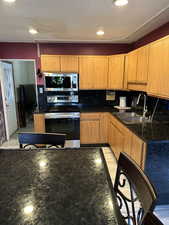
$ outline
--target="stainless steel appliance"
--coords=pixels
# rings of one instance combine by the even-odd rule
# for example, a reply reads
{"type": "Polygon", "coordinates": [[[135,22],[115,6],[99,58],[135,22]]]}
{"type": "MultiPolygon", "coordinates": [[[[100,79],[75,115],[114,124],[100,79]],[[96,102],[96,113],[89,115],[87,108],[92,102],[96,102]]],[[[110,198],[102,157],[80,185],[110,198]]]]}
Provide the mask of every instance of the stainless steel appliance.
{"type": "Polygon", "coordinates": [[[78,74],[76,73],[44,73],[45,77],[45,90],[48,91],[78,91],[79,82],[78,81],[78,74]]]}
{"type": "Polygon", "coordinates": [[[73,92],[73,94],[71,91],[70,95],[68,92],[68,94],[64,92],[63,94],[63,92],[61,93],[59,95],[59,93],[56,95],[57,94],[53,95],[47,95],[47,104],[56,104],[71,103],[78,103],[79,101],[78,94],[73,92]]]}
{"type": "Polygon", "coordinates": [[[66,134],[66,142],[65,147],[80,147],[80,113],[78,112],[51,112],[45,114],[45,120],[46,132],[53,133],[62,133],[66,134]]]}

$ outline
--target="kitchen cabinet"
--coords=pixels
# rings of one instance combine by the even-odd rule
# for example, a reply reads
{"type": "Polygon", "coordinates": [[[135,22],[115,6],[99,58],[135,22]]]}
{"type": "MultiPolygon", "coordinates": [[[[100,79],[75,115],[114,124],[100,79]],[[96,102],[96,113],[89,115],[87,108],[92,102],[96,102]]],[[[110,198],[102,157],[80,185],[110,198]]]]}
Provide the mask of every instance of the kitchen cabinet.
{"type": "Polygon", "coordinates": [[[148,72],[149,54],[149,45],[142,47],[131,52],[127,55],[126,64],[126,68],[127,84],[128,89],[136,90],[141,91],[146,91],[146,87],[148,80],[148,72]]]}
{"type": "Polygon", "coordinates": [[[61,71],[64,72],[78,72],[79,70],[78,56],[68,55],[66,55],[62,56],[64,55],[60,56],[61,58],[61,71]]]}
{"type": "Polygon", "coordinates": [[[112,115],[109,115],[108,135],[108,142],[114,153],[117,160],[118,160],[120,153],[120,152],[124,152],[128,154],[133,160],[135,160],[138,165],[143,169],[144,169],[145,160],[146,154],[146,143],[144,142],[134,134],[120,122],[112,115]]]}
{"type": "Polygon", "coordinates": [[[135,135],[133,133],[132,137],[131,152],[130,157],[131,155],[131,158],[135,160],[138,165],[143,169],[144,169],[145,160],[146,152],[146,146],[145,142],[144,142],[139,138],[135,135]]]}
{"type": "Polygon", "coordinates": [[[150,43],[149,65],[148,72],[149,77],[148,82],[148,93],[152,95],[167,98],[169,98],[169,37],[166,37],[162,39],[152,43],[151,45],[150,43]]]}
{"type": "Polygon", "coordinates": [[[138,58],[137,50],[135,50],[127,54],[126,59],[126,66],[125,64],[126,70],[127,82],[136,82],[137,66],[137,56],[138,58]]]}
{"type": "Polygon", "coordinates": [[[45,133],[45,115],[43,114],[36,114],[35,112],[34,117],[34,132],[41,133],[45,133]]]}
{"type": "Polygon", "coordinates": [[[80,116],[80,143],[83,144],[92,144],[103,143],[107,143],[107,118],[106,113],[81,113],[80,116]]]}
{"type": "Polygon", "coordinates": [[[79,56],[79,65],[80,83],[80,89],[106,89],[107,87],[108,68],[108,56],[79,56]]]}
{"type": "Polygon", "coordinates": [[[79,68],[77,67],[79,66],[78,61],[78,56],[72,55],[41,55],[41,67],[42,71],[47,72],[78,72],[79,68]]]}
{"type": "Polygon", "coordinates": [[[124,148],[124,137],[125,139],[123,132],[121,132],[121,130],[117,127],[116,126],[112,121],[110,121],[109,126],[109,143],[114,152],[116,159],[118,160],[120,153],[121,152],[123,152],[124,148]]]}
{"type": "Polygon", "coordinates": [[[125,59],[125,55],[121,54],[122,55],[117,55],[109,56],[108,61],[109,59],[108,79],[108,89],[123,89],[124,87],[124,69],[125,59]]]}
{"type": "Polygon", "coordinates": [[[57,72],[61,71],[61,69],[60,56],[56,55],[41,55],[41,70],[44,72],[54,72],[59,71],[57,72]]]}
{"type": "Polygon", "coordinates": [[[122,152],[126,152],[129,156],[131,152],[131,139],[132,133],[115,118],[114,116],[110,115],[109,118],[108,139],[108,142],[112,149],[114,153],[117,160],[118,160],[121,151],[122,152]]]}
{"type": "Polygon", "coordinates": [[[147,45],[138,49],[137,50],[137,69],[136,82],[144,85],[144,84],[146,85],[148,81],[148,71],[149,55],[149,45],[147,45]]]}

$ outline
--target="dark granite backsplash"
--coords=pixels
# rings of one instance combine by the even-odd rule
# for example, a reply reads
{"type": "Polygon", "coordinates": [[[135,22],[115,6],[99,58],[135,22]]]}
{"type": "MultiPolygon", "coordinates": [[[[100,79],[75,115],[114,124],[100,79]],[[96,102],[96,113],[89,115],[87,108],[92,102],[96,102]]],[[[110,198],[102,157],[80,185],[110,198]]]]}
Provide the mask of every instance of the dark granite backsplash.
{"type": "MultiPolygon", "coordinates": [[[[131,106],[131,101],[132,103],[133,96],[138,96],[139,92],[133,91],[115,91],[115,100],[113,101],[107,101],[106,98],[106,93],[110,92],[108,91],[110,90],[80,90],[79,93],[80,104],[93,105],[97,105],[112,106],[119,105],[119,98],[120,96],[124,96],[127,97],[127,106],[131,106]]],[[[111,92],[113,91],[112,89],[111,92]]]]}
{"type": "MultiPolygon", "coordinates": [[[[131,106],[134,98],[137,99],[138,96],[140,92],[136,91],[119,91],[115,90],[115,100],[113,101],[107,101],[106,98],[106,93],[110,92],[107,90],[79,90],[79,102],[81,105],[98,106],[112,106],[119,105],[119,100],[120,96],[124,96],[127,97],[127,106],[131,106]]],[[[158,103],[154,119],[161,120],[169,120],[169,101],[167,100],[160,99],[158,103]]],[[[42,110],[47,110],[46,95],[43,85],[38,85],[38,101],[39,109],[42,110]],[[43,93],[40,93],[40,88],[43,88],[43,93]]],[[[147,116],[152,114],[155,105],[158,98],[147,96],[147,105],[148,111],[147,116]]],[[[142,113],[143,107],[143,97],[141,97],[138,106],[133,110],[140,111],[141,114],[142,113]]]]}

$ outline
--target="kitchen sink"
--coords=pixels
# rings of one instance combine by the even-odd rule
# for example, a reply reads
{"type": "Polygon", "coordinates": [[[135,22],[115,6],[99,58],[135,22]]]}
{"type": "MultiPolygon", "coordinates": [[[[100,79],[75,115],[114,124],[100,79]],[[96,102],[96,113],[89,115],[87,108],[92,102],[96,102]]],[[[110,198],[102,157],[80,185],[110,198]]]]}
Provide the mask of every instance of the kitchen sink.
{"type": "Polygon", "coordinates": [[[142,117],[142,116],[134,112],[118,112],[113,114],[118,117],[121,121],[122,120],[123,123],[127,124],[131,124],[146,123],[150,123],[151,121],[142,117]]]}

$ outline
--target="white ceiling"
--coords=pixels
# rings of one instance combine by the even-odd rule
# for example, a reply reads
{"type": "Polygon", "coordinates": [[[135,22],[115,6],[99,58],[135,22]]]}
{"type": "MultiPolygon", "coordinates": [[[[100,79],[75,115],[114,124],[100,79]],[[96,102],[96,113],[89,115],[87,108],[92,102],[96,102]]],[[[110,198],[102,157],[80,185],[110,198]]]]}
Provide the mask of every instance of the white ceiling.
{"type": "Polygon", "coordinates": [[[44,42],[90,42],[129,43],[135,41],[149,32],[169,21],[169,0],[130,0],[128,5],[120,8],[113,5],[111,0],[18,0],[13,4],[6,3],[0,0],[0,41],[29,42],[39,41],[44,42]],[[99,28],[103,28],[105,32],[104,37],[97,37],[96,32],[99,28]],[[38,29],[39,33],[33,36],[27,31],[31,27],[38,29]]]}

